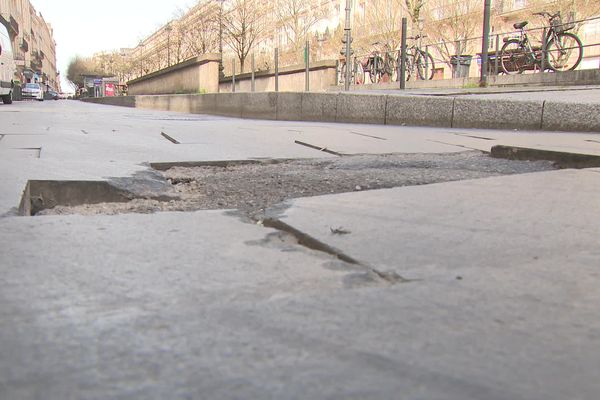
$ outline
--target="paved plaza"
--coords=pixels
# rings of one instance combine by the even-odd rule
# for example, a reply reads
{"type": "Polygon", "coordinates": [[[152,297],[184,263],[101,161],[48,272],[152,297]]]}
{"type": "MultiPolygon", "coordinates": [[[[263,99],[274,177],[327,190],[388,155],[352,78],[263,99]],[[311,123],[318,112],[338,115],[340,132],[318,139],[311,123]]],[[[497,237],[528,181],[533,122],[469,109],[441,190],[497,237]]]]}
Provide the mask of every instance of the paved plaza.
{"type": "Polygon", "coordinates": [[[279,159],[334,159],[363,154],[424,154],[441,156],[466,152],[489,152],[492,146],[503,145],[600,155],[599,134],[247,120],[204,115],[132,109],[68,101],[24,102],[0,107],[0,399],[243,399],[483,399],[596,400],[600,394],[600,193],[600,169],[556,169],[452,181],[291,199],[265,210],[265,220],[250,220],[235,209],[98,215],[19,216],[19,208],[29,181],[103,181],[116,186],[155,182],[159,163],[262,162],[279,159]]]}

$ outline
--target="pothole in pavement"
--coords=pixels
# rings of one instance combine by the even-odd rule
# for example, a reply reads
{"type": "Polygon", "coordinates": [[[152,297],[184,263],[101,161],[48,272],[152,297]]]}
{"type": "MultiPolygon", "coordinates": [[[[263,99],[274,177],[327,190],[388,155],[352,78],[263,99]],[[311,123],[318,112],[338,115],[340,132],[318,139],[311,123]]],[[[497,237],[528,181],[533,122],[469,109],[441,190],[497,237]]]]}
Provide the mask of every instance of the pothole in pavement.
{"type": "Polygon", "coordinates": [[[131,189],[135,184],[122,179],[103,182],[80,182],[30,181],[26,189],[20,207],[20,215],[35,215],[149,213],[164,211],[186,211],[228,209],[235,209],[254,220],[264,219],[265,210],[289,199],[320,195],[417,185],[549,170],[553,169],[552,163],[543,161],[513,161],[492,158],[483,152],[470,151],[450,154],[403,154],[350,156],[322,159],[231,161],[151,164],[158,171],[144,178],[156,187],[150,192],[131,189]]]}

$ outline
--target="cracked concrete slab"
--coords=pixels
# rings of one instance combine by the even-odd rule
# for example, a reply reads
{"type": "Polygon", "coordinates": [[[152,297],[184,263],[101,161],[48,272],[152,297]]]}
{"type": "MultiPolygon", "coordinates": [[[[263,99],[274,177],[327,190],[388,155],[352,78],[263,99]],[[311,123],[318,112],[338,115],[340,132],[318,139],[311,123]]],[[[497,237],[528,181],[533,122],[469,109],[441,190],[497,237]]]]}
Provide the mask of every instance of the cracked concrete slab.
{"type": "Polygon", "coordinates": [[[448,151],[464,151],[456,145],[535,144],[551,146],[597,146],[594,135],[467,131],[474,136],[489,136],[492,140],[456,136],[463,130],[292,123],[240,120],[95,106],[70,102],[0,106],[1,134],[48,135],[26,140],[44,140],[42,159],[0,159],[0,398],[35,399],[293,398],[456,399],[596,400],[600,387],[597,377],[600,342],[598,251],[598,171],[563,171],[296,200],[276,212],[286,223],[380,271],[393,271],[409,280],[392,283],[358,265],[347,264],[321,251],[310,250],[279,231],[240,221],[239,216],[218,212],[162,213],[146,215],[23,217],[4,215],[19,203],[24,185],[29,179],[92,180],[115,178],[126,186],[135,175],[146,173],[149,162],[203,161],[235,159],[319,157],[319,152],[301,148],[287,139],[306,131],[315,137],[347,144],[348,150],[383,151],[382,143],[393,142],[390,148],[426,152],[445,146],[448,151]],[[197,144],[173,146],[159,135],[164,131],[197,144]],[[433,144],[426,140],[447,141],[451,145],[433,144]]]}
{"type": "Polygon", "coordinates": [[[275,215],[284,222],[361,260],[400,271],[418,272],[419,266],[428,265],[435,260],[445,260],[441,265],[451,268],[477,267],[484,264],[504,265],[508,257],[513,263],[517,254],[535,253],[538,257],[552,259],[562,247],[587,248],[591,250],[600,244],[597,216],[600,211],[600,193],[597,175],[587,170],[562,170],[446,183],[297,199],[287,202],[285,211],[277,210],[275,215]],[[330,228],[342,226],[352,233],[345,235],[333,235],[330,228]],[[387,232],[395,232],[391,238],[387,232]]]}
{"type": "MultiPolygon", "coordinates": [[[[411,365],[439,368],[462,380],[480,385],[475,398],[594,398],[600,389],[594,376],[598,370],[595,362],[600,356],[600,313],[596,306],[600,298],[600,277],[597,268],[600,257],[600,232],[598,222],[600,211],[600,179],[594,171],[563,170],[550,172],[300,199],[289,202],[287,209],[278,211],[281,220],[304,234],[327,244],[337,251],[381,271],[390,270],[412,282],[393,288],[399,296],[393,299],[380,292],[367,295],[377,306],[377,315],[396,313],[401,321],[396,334],[405,335],[410,350],[398,350],[402,360],[410,360],[411,365]],[[344,227],[345,235],[334,235],[331,227],[344,227]]],[[[355,302],[346,303],[347,312],[366,302],[361,290],[355,302]]],[[[428,393],[422,398],[438,398],[428,393]]],[[[456,398],[451,392],[444,398],[456,398]]],[[[462,396],[470,398],[467,390],[462,396]]]]}

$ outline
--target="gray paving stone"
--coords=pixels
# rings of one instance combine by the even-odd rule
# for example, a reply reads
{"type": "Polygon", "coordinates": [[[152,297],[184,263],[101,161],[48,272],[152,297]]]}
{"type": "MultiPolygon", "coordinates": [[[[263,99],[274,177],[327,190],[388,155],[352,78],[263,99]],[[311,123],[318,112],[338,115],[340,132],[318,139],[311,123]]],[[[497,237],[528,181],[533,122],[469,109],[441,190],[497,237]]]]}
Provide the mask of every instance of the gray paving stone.
{"type": "Polygon", "coordinates": [[[330,122],[335,122],[338,103],[338,94],[334,93],[302,93],[302,120],[305,121],[330,122]]]}
{"type": "Polygon", "coordinates": [[[545,101],[544,105],[543,120],[543,124],[542,128],[545,130],[566,131],[600,132],[600,103],[570,103],[562,101],[545,101]]]}
{"type": "Polygon", "coordinates": [[[340,93],[338,99],[336,122],[375,124],[385,124],[386,106],[387,96],[379,94],[358,96],[346,93],[340,93]]]}
{"type": "Polygon", "coordinates": [[[242,117],[242,112],[243,102],[246,97],[244,93],[219,93],[216,97],[215,113],[219,115],[240,118],[242,117]]]}
{"type": "Polygon", "coordinates": [[[454,99],[450,98],[427,96],[393,96],[391,95],[387,97],[386,114],[386,124],[391,125],[435,126],[436,127],[452,127],[453,107],[454,99]]]}
{"type": "Polygon", "coordinates": [[[277,93],[271,92],[264,92],[260,93],[242,93],[242,118],[267,119],[265,120],[276,119],[277,113],[277,93]]]}
{"type": "Polygon", "coordinates": [[[302,121],[302,93],[281,92],[277,94],[277,120],[302,121]]]}
{"type": "Polygon", "coordinates": [[[478,128],[501,129],[536,130],[542,129],[542,119],[543,101],[482,100],[471,98],[468,99],[456,98],[454,104],[453,127],[460,128],[478,128]]]}

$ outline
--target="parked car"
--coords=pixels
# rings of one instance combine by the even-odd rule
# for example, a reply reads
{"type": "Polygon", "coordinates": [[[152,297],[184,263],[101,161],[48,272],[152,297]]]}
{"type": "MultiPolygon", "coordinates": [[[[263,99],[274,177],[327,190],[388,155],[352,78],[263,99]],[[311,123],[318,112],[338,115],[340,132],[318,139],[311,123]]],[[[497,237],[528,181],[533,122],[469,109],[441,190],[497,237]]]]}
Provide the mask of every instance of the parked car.
{"type": "Polygon", "coordinates": [[[53,89],[49,89],[44,95],[44,99],[49,100],[58,100],[59,98],[59,94],[55,91],[53,89]]]}
{"type": "Polygon", "coordinates": [[[22,91],[22,95],[23,99],[34,99],[40,101],[44,101],[44,93],[42,88],[40,84],[36,83],[28,83],[23,87],[22,91]]]}
{"type": "Polygon", "coordinates": [[[12,96],[14,85],[13,79],[16,68],[16,64],[13,57],[12,46],[6,27],[2,24],[0,24],[0,96],[4,104],[11,104],[13,99],[12,96]]]}

